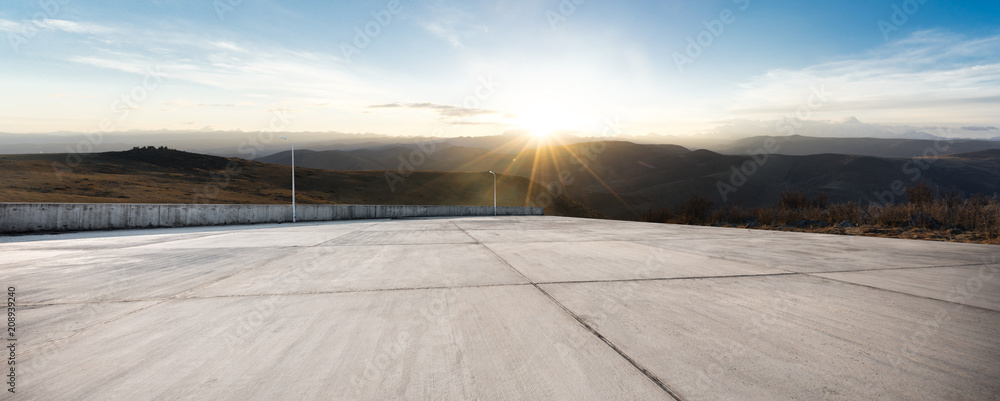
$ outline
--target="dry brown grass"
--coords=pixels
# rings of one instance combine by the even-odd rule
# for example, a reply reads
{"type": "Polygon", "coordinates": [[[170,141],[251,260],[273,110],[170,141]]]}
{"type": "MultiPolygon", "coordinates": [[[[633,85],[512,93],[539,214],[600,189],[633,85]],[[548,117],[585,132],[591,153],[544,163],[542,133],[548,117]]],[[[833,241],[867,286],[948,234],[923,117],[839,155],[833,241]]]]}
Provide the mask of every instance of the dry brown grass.
{"type": "MultiPolygon", "coordinates": [[[[0,155],[0,202],[75,203],[153,203],[284,204],[290,202],[290,167],[256,162],[233,158],[229,159],[163,149],[152,151],[144,148],[139,156],[126,152],[127,157],[107,153],[83,155],[82,162],[70,169],[54,170],[52,162],[65,163],[66,155],[0,155]]],[[[487,173],[414,172],[390,189],[383,171],[333,171],[296,167],[296,201],[301,204],[391,204],[414,205],[472,205],[489,206],[493,204],[493,176],[487,173]]],[[[529,199],[528,193],[537,194],[545,189],[525,178],[501,175],[498,180],[498,205],[506,206],[546,206],[546,213],[586,217],[606,217],[566,197],[556,197],[550,204],[539,205],[529,199]]]]}
{"type": "MultiPolygon", "coordinates": [[[[827,205],[822,198],[810,200],[801,194],[782,194],[778,205],[771,208],[744,208],[733,206],[715,210],[704,221],[710,224],[725,226],[840,234],[1000,244],[1000,199],[981,195],[963,198],[952,193],[938,200],[922,192],[915,192],[914,198],[920,200],[911,203],[882,205],[873,204],[865,206],[851,202],[827,205]]],[[[647,221],[686,224],[704,224],[699,221],[685,218],[663,211],[649,211],[643,220],[647,221]]]]}

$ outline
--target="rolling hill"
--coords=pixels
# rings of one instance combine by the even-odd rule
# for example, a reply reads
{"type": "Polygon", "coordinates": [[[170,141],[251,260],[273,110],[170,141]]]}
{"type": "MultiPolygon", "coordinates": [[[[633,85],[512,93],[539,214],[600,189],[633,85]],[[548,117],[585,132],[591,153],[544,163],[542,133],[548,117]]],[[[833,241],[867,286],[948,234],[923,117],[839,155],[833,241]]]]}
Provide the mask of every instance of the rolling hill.
{"type": "MultiPolygon", "coordinates": [[[[346,151],[296,151],[298,201],[308,203],[492,204],[490,169],[500,173],[500,203],[504,205],[550,205],[549,213],[574,216],[636,219],[650,209],[673,209],[694,196],[708,197],[716,206],[736,205],[746,207],[772,206],[781,192],[826,193],[832,202],[868,202],[903,201],[902,189],[923,181],[940,193],[952,190],[965,194],[1000,192],[1000,150],[994,149],[924,158],[889,158],[843,154],[793,155],[726,155],[706,150],[690,150],[674,145],[647,145],[611,141],[535,147],[518,152],[515,145],[492,151],[478,148],[438,145],[429,152],[404,146],[346,151]],[[387,172],[398,177],[387,181],[387,172]]],[[[63,172],[52,168],[53,163],[67,163],[66,155],[32,155],[0,156],[0,169],[5,177],[0,183],[0,201],[59,202],[156,202],[281,203],[289,201],[289,168],[260,161],[284,162],[289,153],[274,155],[254,161],[219,157],[162,149],[143,148],[125,152],[83,154],[78,166],[63,172]]]]}
{"type": "MultiPolygon", "coordinates": [[[[296,165],[331,170],[398,170],[401,164],[412,165],[420,171],[483,172],[513,158],[513,154],[491,151],[484,149],[437,144],[432,148],[426,146],[422,149],[434,149],[430,152],[421,151],[419,147],[396,146],[377,149],[361,149],[348,151],[334,150],[320,151],[296,150],[295,155],[296,165]],[[415,151],[420,155],[410,160],[411,156],[415,151]]],[[[255,159],[260,162],[287,165],[291,165],[291,152],[287,151],[255,159]]]]}
{"type": "MultiPolygon", "coordinates": [[[[864,203],[902,199],[900,194],[886,195],[896,186],[912,186],[922,179],[942,192],[953,189],[966,194],[1000,192],[1000,157],[994,157],[997,150],[979,150],[975,152],[924,158],[895,158],[825,153],[813,155],[746,155],[727,155],[705,150],[693,151],[674,145],[647,145],[610,141],[536,147],[517,153],[518,149],[504,148],[493,152],[475,148],[452,146],[424,154],[425,162],[414,167],[419,170],[454,171],[480,171],[493,170],[529,179],[614,218],[634,219],[650,208],[673,208],[695,195],[708,197],[717,205],[737,205],[750,207],[774,205],[781,191],[824,192],[835,202],[855,201],[864,203]],[[734,173],[742,168],[752,174],[734,173]]],[[[296,164],[339,169],[362,165],[375,169],[395,169],[414,152],[413,148],[398,147],[379,150],[370,150],[297,153],[296,164]]],[[[886,144],[882,151],[896,147],[906,154],[915,147],[933,145],[933,141],[891,140],[874,140],[886,144]]],[[[261,159],[278,163],[288,163],[288,152],[261,159]]],[[[532,201],[541,195],[533,190],[524,200],[532,201]]],[[[950,149],[964,149],[957,140],[950,149]]],[[[762,148],[760,142],[750,149],[762,148]]],[[[779,153],[789,145],[780,145],[779,153]]],[[[870,143],[863,140],[857,146],[870,143]]]]}
{"type": "Polygon", "coordinates": [[[527,177],[543,185],[559,181],[559,174],[566,176],[568,171],[572,182],[567,182],[563,193],[612,217],[631,219],[651,208],[674,208],[693,196],[705,196],[718,205],[737,205],[747,207],[770,206],[776,203],[781,192],[792,191],[810,194],[823,192],[834,202],[854,201],[862,203],[904,200],[902,192],[891,194],[895,187],[910,187],[922,180],[942,193],[953,189],[962,194],[992,194],[1000,192],[1000,158],[992,151],[918,159],[890,158],[833,154],[798,156],[772,154],[767,156],[725,155],[705,150],[682,152],[657,145],[638,145],[625,142],[607,142],[599,144],[582,144],[539,149],[539,162],[533,176],[526,160],[533,160],[534,154],[523,154],[507,173],[527,177]]]}
{"type": "Polygon", "coordinates": [[[829,153],[851,155],[897,158],[924,157],[929,156],[967,153],[991,149],[1000,149],[1000,141],[982,140],[965,140],[961,139],[949,140],[877,138],[833,138],[793,135],[789,136],[760,136],[744,138],[725,145],[712,147],[713,151],[725,154],[744,155],[748,150],[761,148],[767,140],[775,141],[779,149],[775,153],[786,155],[812,155],[829,153]]]}
{"type": "MultiPolygon", "coordinates": [[[[241,203],[274,204],[290,202],[291,175],[289,167],[234,158],[225,158],[160,148],[145,147],[121,152],[94,153],[75,155],[57,154],[14,155],[0,156],[0,202],[103,202],[126,203],[241,203]]],[[[493,205],[493,176],[487,173],[414,172],[390,186],[383,171],[334,171],[296,167],[296,196],[299,203],[336,204],[469,205],[493,205]]],[[[500,175],[498,182],[498,201],[500,205],[523,206],[526,193],[540,191],[539,186],[522,177],[500,175]]],[[[530,206],[545,206],[548,214],[588,217],[606,217],[601,214],[561,195],[542,205],[531,202],[530,206]]]]}

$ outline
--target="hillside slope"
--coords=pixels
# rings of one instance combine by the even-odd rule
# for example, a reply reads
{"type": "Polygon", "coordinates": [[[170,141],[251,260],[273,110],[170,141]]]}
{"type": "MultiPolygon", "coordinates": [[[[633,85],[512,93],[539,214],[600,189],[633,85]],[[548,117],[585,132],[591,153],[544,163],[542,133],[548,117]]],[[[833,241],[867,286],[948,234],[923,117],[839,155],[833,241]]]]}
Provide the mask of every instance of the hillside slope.
{"type": "MultiPolygon", "coordinates": [[[[0,156],[0,202],[104,202],[127,203],[238,203],[277,204],[290,202],[291,175],[289,167],[233,158],[225,158],[165,149],[142,148],[129,151],[81,154],[79,159],[62,154],[0,156]],[[68,160],[73,161],[73,167],[68,167],[68,160]]],[[[333,171],[296,167],[296,201],[303,204],[487,205],[493,205],[493,176],[488,173],[417,172],[390,186],[383,171],[333,171]]],[[[498,204],[510,206],[523,206],[528,190],[539,191],[540,187],[524,178],[500,175],[498,182],[498,204]]],[[[557,197],[544,204],[530,203],[529,206],[546,206],[546,214],[588,217],[605,217],[599,213],[565,197],[557,197]]]]}
{"type": "MultiPolygon", "coordinates": [[[[491,170],[513,158],[518,149],[489,150],[478,148],[456,146],[441,143],[423,148],[430,151],[422,150],[416,146],[397,146],[375,149],[361,149],[348,151],[334,150],[321,151],[299,150],[295,151],[295,161],[297,166],[334,170],[394,170],[411,165],[419,170],[425,171],[481,172],[491,170]]],[[[291,165],[291,151],[285,151],[256,159],[261,162],[287,165],[291,165]]]]}
{"type": "Polygon", "coordinates": [[[1000,149],[1000,141],[972,140],[942,140],[871,138],[830,138],[794,135],[790,136],[761,136],[744,138],[726,145],[711,147],[714,151],[725,154],[744,155],[748,150],[761,148],[766,141],[774,141],[779,149],[775,153],[786,155],[812,155],[828,153],[851,155],[896,158],[905,158],[966,153],[992,149],[1000,149]]]}
{"type": "MultiPolygon", "coordinates": [[[[912,186],[922,180],[942,192],[954,189],[964,194],[1000,192],[1000,158],[995,155],[998,149],[926,158],[888,158],[827,153],[801,156],[777,154],[751,156],[746,154],[727,155],[705,150],[690,151],[674,145],[646,145],[617,141],[560,145],[555,144],[523,150],[506,148],[492,152],[476,148],[448,147],[427,154],[424,163],[413,166],[419,170],[468,171],[492,170],[529,179],[614,218],[635,219],[647,210],[676,207],[693,196],[709,197],[716,205],[736,205],[752,207],[773,205],[783,190],[809,193],[824,192],[835,202],[855,201],[863,203],[903,199],[898,194],[886,195],[895,185],[912,186]],[[741,168],[751,174],[733,173],[741,168]]],[[[333,166],[344,169],[357,164],[353,158],[364,158],[365,164],[377,169],[396,169],[414,150],[410,148],[348,151],[350,157],[328,152],[316,152],[296,157],[296,165],[313,162],[312,166],[333,166]]],[[[265,159],[288,163],[288,152],[265,159]]],[[[545,195],[533,190],[522,201],[533,201],[545,195]]],[[[960,149],[956,141],[950,149],[960,149]]],[[[910,141],[911,145],[925,142],[910,141]]]]}
{"type": "Polygon", "coordinates": [[[503,172],[530,178],[534,182],[564,188],[562,193],[615,218],[633,219],[646,210],[676,207],[693,196],[707,197],[717,205],[736,205],[751,207],[775,205],[781,192],[826,193],[833,202],[862,202],[903,201],[902,193],[889,195],[895,186],[911,187],[921,180],[942,193],[953,189],[962,194],[992,194],[1000,192],[1000,159],[991,151],[918,159],[886,158],[833,154],[804,156],[770,155],[763,157],[725,155],[705,150],[683,152],[660,145],[638,145],[626,142],[603,142],[543,148],[523,154],[503,172]]]}

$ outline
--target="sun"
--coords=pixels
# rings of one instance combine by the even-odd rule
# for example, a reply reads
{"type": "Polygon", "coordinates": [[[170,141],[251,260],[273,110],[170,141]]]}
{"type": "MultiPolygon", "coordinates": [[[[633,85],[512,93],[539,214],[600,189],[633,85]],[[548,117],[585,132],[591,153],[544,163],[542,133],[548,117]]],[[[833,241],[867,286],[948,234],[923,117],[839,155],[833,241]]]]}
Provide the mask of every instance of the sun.
{"type": "Polygon", "coordinates": [[[568,130],[572,130],[578,125],[575,117],[569,111],[564,108],[556,106],[539,106],[530,108],[523,112],[519,113],[512,123],[516,128],[526,130],[536,137],[546,137],[551,135],[556,132],[568,130]]]}

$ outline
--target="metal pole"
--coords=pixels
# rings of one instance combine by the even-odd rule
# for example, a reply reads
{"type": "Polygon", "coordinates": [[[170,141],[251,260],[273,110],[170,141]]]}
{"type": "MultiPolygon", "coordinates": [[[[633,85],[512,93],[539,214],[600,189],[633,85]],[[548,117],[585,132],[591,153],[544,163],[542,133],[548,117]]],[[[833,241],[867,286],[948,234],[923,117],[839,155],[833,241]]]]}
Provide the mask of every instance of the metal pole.
{"type": "Polygon", "coordinates": [[[295,187],[294,162],[294,143],[284,136],[280,136],[280,138],[289,142],[291,146],[291,161],[292,173],[291,177],[292,181],[292,215],[293,223],[296,222],[295,187]]]}
{"type": "Polygon", "coordinates": [[[494,175],[494,214],[496,217],[497,213],[497,177],[495,173],[491,170],[490,173],[494,175]]]}

